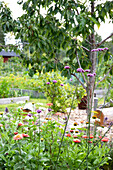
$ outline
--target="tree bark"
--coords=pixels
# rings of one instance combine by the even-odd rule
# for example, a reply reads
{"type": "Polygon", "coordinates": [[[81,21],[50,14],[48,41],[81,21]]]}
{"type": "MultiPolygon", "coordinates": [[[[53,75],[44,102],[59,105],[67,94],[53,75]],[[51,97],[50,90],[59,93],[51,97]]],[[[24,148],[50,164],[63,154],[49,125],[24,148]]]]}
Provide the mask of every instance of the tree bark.
{"type": "MultiPolygon", "coordinates": [[[[95,85],[95,76],[91,77],[88,78],[87,87],[87,101],[88,99],[87,106],[87,119],[91,113],[92,107],[93,97],[95,85]]],[[[90,37],[90,44],[91,44],[90,54],[89,58],[90,56],[91,65],[90,69],[92,74],[96,72],[96,61],[97,55],[96,57],[96,52],[92,52],[91,50],[94,49],[95,49],[96,46],[95,41],[95,37],[94,32],[93,32],[90,37]]],[[[91,16],[93,16],[94,12],[94,1],[92,1],[91,4],[91,16]]],[[[94,29],[94,23],[92,23],[93,31],[94,29]]]]}

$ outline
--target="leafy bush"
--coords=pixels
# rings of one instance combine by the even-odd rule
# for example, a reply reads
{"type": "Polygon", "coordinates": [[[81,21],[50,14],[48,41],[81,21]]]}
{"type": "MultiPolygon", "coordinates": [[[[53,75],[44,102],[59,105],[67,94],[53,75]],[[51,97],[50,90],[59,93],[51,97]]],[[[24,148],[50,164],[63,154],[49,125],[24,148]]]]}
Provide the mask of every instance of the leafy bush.
{"type": "Polygon", "coordinates": [[[50,102],[53,103],[52,109],[56,112],[57,111],[66,112],[66,108],[71,106],[72,100],[74,96],[74,100],[73,107],[74,109],[80,101],[83,96],[84,96],[85,92],[85,90],[81,87],[77,85],[76,86],[72,85],[68,82],[67,78],[62,77],[60,73],[54,72],[50,72],[52,73],[47,73],[39,75],[37,72],[34,77],[35,78],[31,78],[28,76],[19,77],[21,76],[14,76],[13,74],[9,74],[11,75],[6,77],[1,77],[0,81],[0,85],[3,82],[7,82],[8,84],[6,89],[5,87],[3,84],[3,88],[5,89],[2,90],[2,86],[0,91],[8,90],[7,89],[8,88],[9,91],[5,92],[7,93],[7,96],[0,95],[2,96],[0,97],[11,97],[20,96],[20,94],[13,90],[10,89],[15,88],[32,90],[35,90],[39,92],[44,92],[45,95],[50,102]],[[57,81],[57,83],[53,83],[53,79],[57,81]],[[50,84],[47,84],[47,82],[50,82],[50,84]]]}
{"type": "Polygon", "coordinates": [[[45,95],[47,98],[53,105],[51,106],[55,113],[57,111],[66,112],[66,108],[71,107],[71,105],[73,97],[74,97],[73,108],[75,108],[80,101],[83,96],[84,96],[85,92],[85,91],[82,87],[78,86],[74,86],[67,83],[67,78],[61,77],[61,74],[57,72],[50,72],[52,73],[47,73],[43,75],[43,80],[42,78],[43,84],[43,90],[45,93],[45,95]]]}
{"type": "Polygon", "coordinates": [[[9,82],[6,80],[0,80],[0,98],[3,97],[3,98],[8,97],[9,92],[10,90],[9,86],[9,82]]]}
{"type": "Polygon", "coordinates": [[[5,77],[1,77],[1,80],[7,80],[8,84],[9,82],[9,87],[11,88],[15,88],[24,89],[33,90],[40,91],[41,89],[42,83],[43,82],[39,80],[41,79],[33,79],[32,77],[32,79],[28,76],[27,75],[20,77],[22,76],[16,76],[12,74],[10,74],[10,75],[5,77]]]}

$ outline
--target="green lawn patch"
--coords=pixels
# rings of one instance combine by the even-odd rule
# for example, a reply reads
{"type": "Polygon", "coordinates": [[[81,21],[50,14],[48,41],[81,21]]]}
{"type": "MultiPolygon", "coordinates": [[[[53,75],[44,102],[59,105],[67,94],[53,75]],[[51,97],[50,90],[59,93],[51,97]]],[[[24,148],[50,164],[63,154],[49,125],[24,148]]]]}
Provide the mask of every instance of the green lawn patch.
{"type": "MultiPolygon", "coordinates": [[[[4,112],[4,111],[6,107],[10,110],[16,111],[18,107],[22,107],[26,104],[24,103],[18,103],[20,104],[14,103],[10,103],[12,104],[8,104],[0,105],[0,112],[4,112]]],[[[29,102],[34,102],[36,107],[36,108],[41,107],[49,107],[45,104],[48,103],[47,99],[43,99],[37,98],[39,99],[34,98],[36,99],[32,98],[31,98],[29,102]],[[43,103],[43,105],[42,105],[39,103],[43,103]]]]}

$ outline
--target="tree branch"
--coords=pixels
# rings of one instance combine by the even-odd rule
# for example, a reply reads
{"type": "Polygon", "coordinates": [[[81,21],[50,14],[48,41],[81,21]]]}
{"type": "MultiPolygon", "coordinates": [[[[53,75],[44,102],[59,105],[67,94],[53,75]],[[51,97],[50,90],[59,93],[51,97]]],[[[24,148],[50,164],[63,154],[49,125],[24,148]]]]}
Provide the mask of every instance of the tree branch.
{"type": "Polygon", "coordinates": [[[113,32],[112,34],[97,44],[96,47],[98,47],[108,39],[112,37],[113,36],[113,32]]]}
{"type": "Polygon", "coordinates": [[[82,82],[77,76],[76,74],[72,73],[70,74],[74,76],[75,76],[77,80],[78,80],[85,90],[86,90],[86,87],[82,82]]]}
{"type": "Polygon", "coordinates": [[[13,45],[9,44],[11,45],[0,45],[0,47],[5,47],[3,48],[10,47],[18,47],[18,45],[13,45]]]}
{"type": "Polygon", "coordinates": [[[95,87],[95,89],[100,82],[101,82],[107,77],[113,66],[113,65],[112,65],[106,75],[100,80],[96,83],[95,87]]]}
{"type": "MultiPolygon", "coordinates": [[[[78,56],[78,54],[76,52],[77,61],[80,68],[81,68],[81,66],[78,56]]],[[[87,83],[87,81],[83,72],[82,71],[82,75],[85,82],[87,83]]]]}
{"type": "Polygon", "coordinates": [[[85,41],[91,45],[93,44],[91,43],[90,43],[86,38],[85,41]]]}
{"type": "Polygon", "coordinates": [[[90,52],[90,50],[83,46],[81,46],[82,48],[89,52],[90,52]]]}

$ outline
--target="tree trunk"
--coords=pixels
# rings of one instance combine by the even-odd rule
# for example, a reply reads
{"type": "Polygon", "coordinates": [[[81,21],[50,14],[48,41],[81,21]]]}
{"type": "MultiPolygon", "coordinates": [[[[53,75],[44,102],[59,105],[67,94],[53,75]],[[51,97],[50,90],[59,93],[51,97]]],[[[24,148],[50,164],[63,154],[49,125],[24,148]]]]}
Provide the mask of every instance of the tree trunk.
{"type": "MultiPolygon", "coordinates": [[[[92,107],[93,97],[95,85],[95,76],[91,77],[89,77],[87,84],[87,101],[88,99],[87,106],[87,119],[91,113],[92,107]]],[[[96,52],[92,52],[91,50],[94,49],[95,49],[95,37],[94,32],[93,32],[90,37],[91,48],[90,51],[90,55],[91,67],[90,69],[92,74],[96,72],[96,52]]],[[[94,10],[94,2],[91,2],[91,16],[93,16],[94,10]]],[[[94,24],[92,23],[93,31],[94,29],[94,24]]]]}

